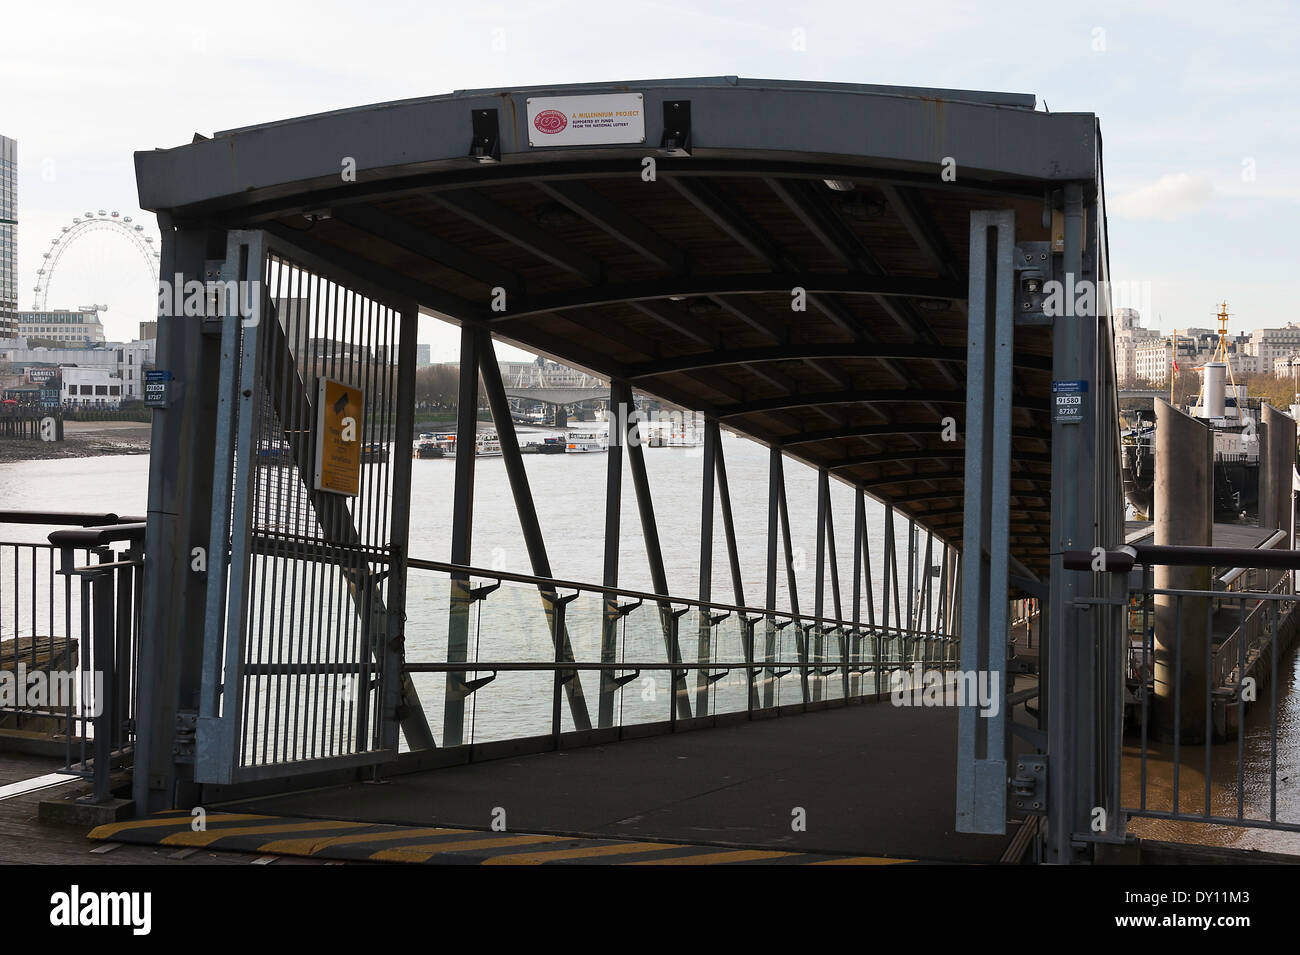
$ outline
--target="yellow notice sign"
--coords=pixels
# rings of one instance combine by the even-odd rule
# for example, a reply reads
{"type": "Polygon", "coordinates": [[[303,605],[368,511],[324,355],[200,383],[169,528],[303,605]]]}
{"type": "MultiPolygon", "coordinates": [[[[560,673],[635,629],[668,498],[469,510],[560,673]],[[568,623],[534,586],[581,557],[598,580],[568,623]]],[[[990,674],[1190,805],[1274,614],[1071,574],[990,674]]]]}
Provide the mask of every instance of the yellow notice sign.
{"type": "Polygon", "coordinates": [[[363,417],[364,397],[362,390],[320,376],[317,380],[316,429],[316,447],[314,485],[316,490],[352,496],[358,495],[362,444],[361,431],[363,417]]]}

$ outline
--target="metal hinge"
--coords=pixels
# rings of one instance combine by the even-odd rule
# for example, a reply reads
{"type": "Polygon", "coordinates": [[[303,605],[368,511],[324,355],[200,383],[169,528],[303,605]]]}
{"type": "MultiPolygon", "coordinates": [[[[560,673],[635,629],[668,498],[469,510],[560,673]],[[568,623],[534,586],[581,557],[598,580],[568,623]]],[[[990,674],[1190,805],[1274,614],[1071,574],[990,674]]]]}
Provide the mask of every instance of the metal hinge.
{"type": "Polygon", "coordinates": [[[174,762],[193,764],[195,759],[195,748],[197,717],[197,711],[181,711],[176,714],[175,735],[173,745],[173,751],[174,762]]]}
{"type": "Polygon", "coordinates": [[[1010,782],[1016,809],[1022,812],[1039,815],[1046,815],[1047,771],[1047,755],[1036,754],[1017,758],[1016,776],[1010,782]]]}

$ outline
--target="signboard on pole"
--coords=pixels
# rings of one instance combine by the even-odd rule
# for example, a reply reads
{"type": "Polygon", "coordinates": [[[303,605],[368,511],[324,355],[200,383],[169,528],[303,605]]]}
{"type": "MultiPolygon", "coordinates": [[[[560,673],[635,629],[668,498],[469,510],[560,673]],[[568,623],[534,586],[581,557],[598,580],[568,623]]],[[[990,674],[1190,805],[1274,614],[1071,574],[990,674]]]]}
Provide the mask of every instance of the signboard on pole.
{"type": "Polygon", "coordinates": [[[1085,380],[1074,380],[1072,381],[1052,381],[1053,397],[1053,421],[1063,423],[1078,424],[1083,422],[1089,383],[1085,380]]]}
{"type": "Polygon", "coordinates": [[[151,369],[144,372],[143,402],[146,407],[165,408],[168,402],[171,374],[168,370],[151,369]]]}
{"type": "Polygon", "coordinates": [[[322,491],[351,496],[358,495],[362,446],[361,433],[364,405],[364,396],[362,390],[322,376],[317,379],[315,430],[315,444],[314,489],[322,491]]]}

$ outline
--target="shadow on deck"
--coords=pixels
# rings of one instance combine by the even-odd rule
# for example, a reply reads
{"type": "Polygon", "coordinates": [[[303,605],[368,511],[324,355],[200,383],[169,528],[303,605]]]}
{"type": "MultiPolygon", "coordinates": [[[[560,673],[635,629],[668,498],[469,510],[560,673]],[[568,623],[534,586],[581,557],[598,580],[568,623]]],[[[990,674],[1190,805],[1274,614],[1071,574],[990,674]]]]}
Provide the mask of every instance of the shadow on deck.
{"type": "Polygon", "coordinates": [[[922,860],[996,863],[1017,827],[1009,826],[1007,836],[978,836],[955,833],[955,761],[957,750],[957,710],[950,708],[905,708],[879,704],[847,707],[718,728],[448,767],[298,793],[245,799],[222,805],[226,810],[409,825],[488,829],[499,807],[509,831],[673,841],[792,851],[888,856],[922,860]],[[794,832],[791,823],[800,807],[806,818],[806,831],[794,832]]]}

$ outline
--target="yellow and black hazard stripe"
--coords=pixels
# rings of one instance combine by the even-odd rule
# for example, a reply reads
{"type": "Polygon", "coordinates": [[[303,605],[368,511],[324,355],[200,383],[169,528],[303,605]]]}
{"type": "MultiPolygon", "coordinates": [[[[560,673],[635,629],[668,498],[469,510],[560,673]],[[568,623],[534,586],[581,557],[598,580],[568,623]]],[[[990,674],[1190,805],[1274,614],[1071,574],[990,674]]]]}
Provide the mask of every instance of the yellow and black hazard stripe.
{"type": "Polygon", "coordinates": [[[208,813],[201,818],[184,811],[166,811],[141,819],[98,826],[88,836],[96,840],[362,862],[492,865],[595,864],[636,865],[731,865],[735,864],[796,865],[875,865],[905,863],[912,860],[884,857],[834,855],[781,850],[503,832],[443,827],[421,827],[339,820],[326,820],[244,813],[208,813]]]}

